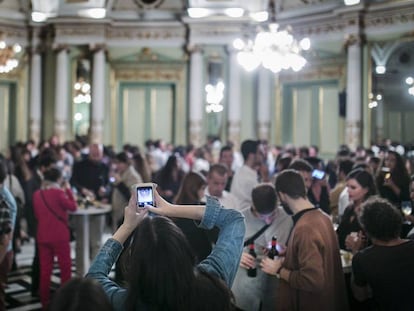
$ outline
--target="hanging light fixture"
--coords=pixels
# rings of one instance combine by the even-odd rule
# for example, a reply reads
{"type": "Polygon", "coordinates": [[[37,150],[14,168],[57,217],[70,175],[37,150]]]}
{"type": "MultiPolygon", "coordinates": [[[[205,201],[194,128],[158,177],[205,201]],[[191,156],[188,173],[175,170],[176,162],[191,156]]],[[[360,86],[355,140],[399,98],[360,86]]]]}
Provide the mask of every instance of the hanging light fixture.
{"type": "Polygon", "coordinates": [[[290,26],[282,30],[276,22],[275,13],[275,5],[274,0],[270,2],[269,9],[271,16],[271,23],[264,29],[260,27],[258,32],[253,40],[249,38],[245,39],[236,39],[233,43],[234,48],[238,50],[237,59],[240,65],[248,71],[252,71],[261,65],[275,73],[279,72],[283,70],[291,69],[295,71],[299,71],[304,67],[307,62],[305,58],[301,55],[302,51],[310,49],[310,42],[309,38],[305,38],[299,41],[292,35],[290,26]]]}
{"type": "Polygon", "coordinates": [[[408,86],[409,86],[408,91],[408,93],[413,96],[414,96],[414,78],[410,76],[408,77],[407,77],[405,81],[408,86]]]}
{"type": "Polygon", "coordinates": [[[0,34],[0,73],[7,73],[11,71],[17,67],[19,63],[18,59],[16,58],[16,54],[20,53],[22,49],[20,45],[19,44],[15,44],[12,46],[7,45],[3,38],[3,34],[0,34]]]}

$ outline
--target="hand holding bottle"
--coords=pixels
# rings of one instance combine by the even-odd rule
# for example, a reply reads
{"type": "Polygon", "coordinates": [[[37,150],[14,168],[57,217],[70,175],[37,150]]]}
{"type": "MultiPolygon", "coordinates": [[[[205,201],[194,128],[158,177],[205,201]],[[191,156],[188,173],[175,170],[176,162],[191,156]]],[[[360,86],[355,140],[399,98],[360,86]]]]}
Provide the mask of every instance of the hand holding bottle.
{"type": "Polygon", "coordinates": [[[273,259],[269,258],[270,257],[265,257],[261,262],[260,264],[262,271],[268,274],[275,276],[279,270],[283,263],[284,259],[284,257],[277,257],[273,259]]]}
{"type": "Polygon", "coordinates": [[[243,252],[241,258],[240,263],[240,267],[247,269],[256,267],[256,258],[247,252],[243,252]]]}

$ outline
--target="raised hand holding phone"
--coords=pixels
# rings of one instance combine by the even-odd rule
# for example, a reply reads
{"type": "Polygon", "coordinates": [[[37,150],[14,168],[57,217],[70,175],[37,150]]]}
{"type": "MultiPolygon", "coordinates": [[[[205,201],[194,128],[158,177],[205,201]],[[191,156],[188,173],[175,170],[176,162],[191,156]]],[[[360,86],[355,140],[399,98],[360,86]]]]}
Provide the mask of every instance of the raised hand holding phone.
{"type": "Polygon", "coordinates": [[[142,183],[135,185],[136,203],[136,204],[139,208],[143,208],[148,205],[152,206],[156,206],[155,201],[154,194],[155,188],[155,184],[151,183],[142,183]]]}

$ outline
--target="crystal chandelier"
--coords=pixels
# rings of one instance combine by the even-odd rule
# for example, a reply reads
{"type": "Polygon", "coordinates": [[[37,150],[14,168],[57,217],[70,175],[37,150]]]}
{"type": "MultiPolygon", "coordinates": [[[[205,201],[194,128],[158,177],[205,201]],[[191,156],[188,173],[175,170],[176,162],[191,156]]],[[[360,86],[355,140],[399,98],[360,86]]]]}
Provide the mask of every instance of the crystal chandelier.
{"type": "Polygon", "coordinates": [[[275,6],[274,1],[270,1],[270,12],[272,16],[272,22],[268,24],[267,29],[260,28],[254,39],[236,39],[233,43],[234,48],[238,50],[237,57],[238,62],[245,70],[250,71],[254,70],[260,65],[270,70],[275,73],[279,72],[283,70],[291,69],[295,71],[299,71],[304,67],[307,62],[305,58],[301,55],[302,51],[310,49],[310,42],[309,38],[304,38],[298,42],[291,33],[290,26],[283,30],[279,29],[279,25],[275,21],[275,6]]]}
{"type": "Polygon", "coordinates": [[[17,67],[19,63],[18,59],[16,58],[16,54],[20,53],[22,49],[20,45],[19,44],[15,44],[12,46],[8,46],[4,40],[0,38],[0,73],[7,73],[11,71],[17,67]]]}

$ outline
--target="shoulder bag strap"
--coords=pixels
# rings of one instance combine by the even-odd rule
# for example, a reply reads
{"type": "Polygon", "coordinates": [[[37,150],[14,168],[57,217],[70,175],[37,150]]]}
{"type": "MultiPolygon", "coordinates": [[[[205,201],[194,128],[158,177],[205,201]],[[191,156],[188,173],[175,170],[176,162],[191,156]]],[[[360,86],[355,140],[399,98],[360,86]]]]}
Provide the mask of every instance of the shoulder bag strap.
{"type": "Polygon", "coordinates": [[[244,246],[247,246],[255,241],[255,239],[259,237],[270,225],[271,224],[267,224],[265,225],[253,235],[244,242],[244,246]]]}
{"type": "Polygon", "coordinates": [[[66,225],[67,225],[67,222],[52,209],[50,207],[47,203],[46,199],[45,201],[43,190],[40,190],[40,193],[43,201],[46,206],[53,215],[54,213],[54,215],[58,220],[62,222],[66,225]]]}

